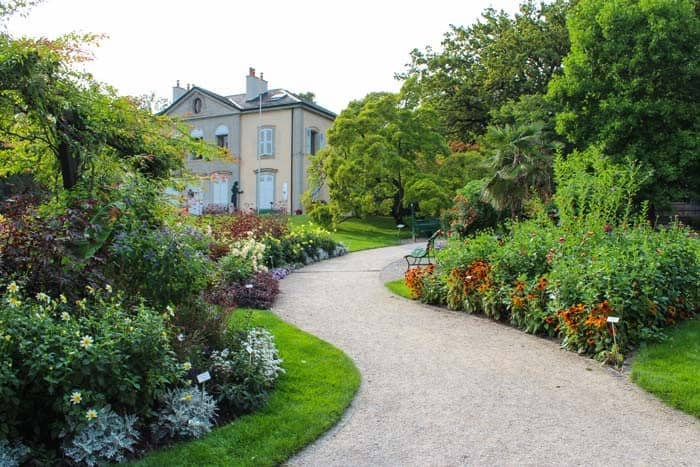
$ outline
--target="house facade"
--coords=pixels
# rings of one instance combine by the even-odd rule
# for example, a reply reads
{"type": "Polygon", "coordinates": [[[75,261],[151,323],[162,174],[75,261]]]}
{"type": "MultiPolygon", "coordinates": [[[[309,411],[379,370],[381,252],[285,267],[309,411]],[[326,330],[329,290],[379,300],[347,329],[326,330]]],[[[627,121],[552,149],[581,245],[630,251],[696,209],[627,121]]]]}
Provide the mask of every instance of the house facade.
{"type": "MultiPolygon", "coordinates": [[[[301,194],[308,189],[307,172],[310,157],[325,146],[326,133],[336,116],[333,112],[306,100],[285,89],[268,89],[268,83],[251,68],[246,79],[246,93],[224,96],[196,86],[181,88],[178,82],[173,89],[173,103],[160,113],[179,118],[191,126],[190,137],[202,139],[228,149],[232,158],[208,161],[193,155],[187,157],[186,168],[196,178],[188,186],[185,194],[190,212],[195,213],[250,209],[262,211],[283,209],[291,213],[301,208],[301,194]]],[[[319,199],[327,199],[327,193],[317,188],[313,195],[319,199]]]]}

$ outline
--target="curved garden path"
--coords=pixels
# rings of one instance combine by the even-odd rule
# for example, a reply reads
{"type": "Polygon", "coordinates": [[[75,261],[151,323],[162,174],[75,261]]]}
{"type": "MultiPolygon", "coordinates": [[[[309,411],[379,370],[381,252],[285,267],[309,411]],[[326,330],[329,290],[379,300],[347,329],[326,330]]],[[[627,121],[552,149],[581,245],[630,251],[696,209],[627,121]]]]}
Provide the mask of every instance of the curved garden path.
{"type": "Polygon", "coordinates": [[[380,465],[700,465],[700,421],[663,405],[622,376],[590,359],[559,349],[557,344],[478,317],[428,307],[392,295],[382,284],[389,279],[383,269],[413,248],[414,244],[355,253],[306,267],[281,282],[282,292],[274,309],[281,317],[343,349],[356,363],[364,379],[355,401],[337,426],[288,462],[292,465],[337,466],[380,465]]]}

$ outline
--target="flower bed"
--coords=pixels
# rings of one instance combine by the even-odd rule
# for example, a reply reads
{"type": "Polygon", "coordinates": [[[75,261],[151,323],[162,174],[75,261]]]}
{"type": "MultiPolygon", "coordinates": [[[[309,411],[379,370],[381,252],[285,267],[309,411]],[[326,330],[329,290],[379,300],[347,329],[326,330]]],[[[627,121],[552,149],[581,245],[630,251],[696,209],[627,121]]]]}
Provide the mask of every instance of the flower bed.
{"type": "Polygon", "coordinates": [[[654,230],[644,223],[628,228],[613,228],[609,225],[593,230],[562,228],[545,219],[511,223],[508,233],[503,238],[486,231],[465,240],[454,240],[438,254],[439,268],[412,269],[406,275],[406,283],[414,297],[428,303],[446,303],[448,308],[473,313],[482,313],[493,319],[507,322],[529,333],[558,337],[566,348],[602,359],[618,360],[620,354],[646,340],[662,337],[664,328],[696,314],[700,305],[700,247],[697,239],[686,229],[676,226],[654,230]],[[620,317],[614,336],[607,317],[620,317]]]}

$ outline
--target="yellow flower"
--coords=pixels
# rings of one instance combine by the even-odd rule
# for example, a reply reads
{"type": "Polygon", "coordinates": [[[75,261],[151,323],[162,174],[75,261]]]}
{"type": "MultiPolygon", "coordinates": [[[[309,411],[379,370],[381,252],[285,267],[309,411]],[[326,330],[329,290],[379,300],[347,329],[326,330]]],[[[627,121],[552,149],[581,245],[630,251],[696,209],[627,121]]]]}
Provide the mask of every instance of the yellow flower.
{"type": "Polygon", "coordinates": [[[62,304],[63,302],[63,304],[67,303],[67,298],[64,296],[66,295],[60,294],[59,298],[62,304]]]}
{"type": "Polygon", "coordinates": [[[81,310],[85,310],[85,300],[76,300],[76,304],[81,310]]]}
{"type": "Polygon", "coordinates": [[[15,281],[13,281],[8,285],[7,290],[8,292],[12,293],[16,293],[20,290],[15,281]]]}
{"type": "Polygon", "coordinates": [[[98,414],[97,413],[94,409],[89,409],[86,413],[86,419],[89,420],[89,421],[94,419],[97,418],[98,414]]]}
{"type": "Polygon", "coordinates": [[[5,339],[7,342],[11,341],[12,338],[11,335],[5,335],[5,339]]]}
{"type": "Polygon", "coordinates": [[[14,297],[8,297],[8,299],[7,300],[10,306],[15,307],[19,306],[22,302],[18,299],[14,297]]]}
{"type": "Polygon", "coordinates": [[[81,403],[82,399],[82,396],[80,392],[76,391],[75,391],[71,394],[70,399],[70,400],[73,405],[77,405],[81,403]]]}
{"type": "Polygon", "coordinates": [[[192,400],[192,395],[188,393],[188,394],[185,395],[182,399],[183,401],[187,401],[188,402],[192,400]]]}
{"type": "Polygon", "coordinates": [[[92,295],[93,293],[94,295],[95,290],[92,286],[88,285],[86,287],[87,292],[92,295]]]}
{"type": "Polygon", "coordinates": [[[189,371],[192,367],[191,363],[189,362],[185,362],[183,365],[184,370],[189,371]]]}
{"type": "Polygon", "coordinates": [[[81,338],[80,342],[80,346],[86,349],[87,349],[93,345],[93,338],[90,336],[85,335],[81,338]]]}

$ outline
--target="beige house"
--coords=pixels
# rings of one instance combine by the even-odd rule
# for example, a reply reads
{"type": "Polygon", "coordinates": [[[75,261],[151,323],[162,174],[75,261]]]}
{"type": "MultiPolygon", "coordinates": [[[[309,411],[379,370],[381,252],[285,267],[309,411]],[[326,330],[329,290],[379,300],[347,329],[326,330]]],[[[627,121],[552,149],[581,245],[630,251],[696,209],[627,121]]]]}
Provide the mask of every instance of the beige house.
{"type": "MultiPolygon", "coordinates": [[[[180,118],[191,126],[190,137],[203,139],[229,149],[233,157],[229,160],[206,161],[191,155],[186,163],[187,169],[198,177],[198,181],[190,184],[186,191],[190,212],[197,214],[210,211],[230,211],[234,209],[250,209],[263,211],[283,209],[291,213],[301,208],[301,195],[308,188],[307,173],[309,158],[324,146],[326,133],[336,117],[334,113],[283,89],[268,90],[268,83],[251,68],[246,79],[246,93],[224,96],[196,86],[182,88],[178,83],[173,89],[173,103],[160,113],[180,118]],[[233,197],[233,191],[239,192],[233,197]]],[[[314,194],[320,200],[328,197],[321,189],[314,194]]]]}

